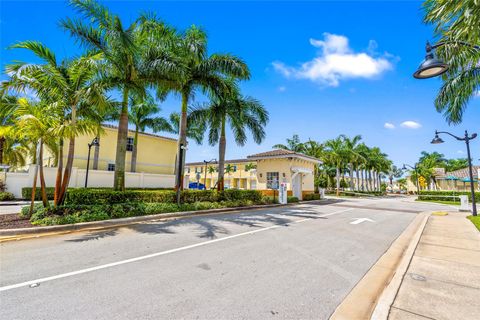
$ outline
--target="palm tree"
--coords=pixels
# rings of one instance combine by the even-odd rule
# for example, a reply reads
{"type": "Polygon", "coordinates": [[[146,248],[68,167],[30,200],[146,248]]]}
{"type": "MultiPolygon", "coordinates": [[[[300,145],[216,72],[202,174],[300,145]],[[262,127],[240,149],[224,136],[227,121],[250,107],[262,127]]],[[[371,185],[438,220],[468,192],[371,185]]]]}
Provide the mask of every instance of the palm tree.
{"type": "Polygon", "coordinates": [[[16,99],[14,96],[2,94],[0,98],[0,164],[4,164],[4,154],[6,149],[5,146],[8,134],[12,130],[14,122],[14,111],[16,107],[16,99]]]}
{"type": "MultiPolygon", "coordinates": [[[[217,172],[216,171],[216,168],[213,166],[209,166],[208,168],[208,172],[210,175],[211,183],[213,180],[213,173],[217,172]]],[[[205,189],[206,187],[206,180],[205,182],[205,189]]]]}
{"type": "Polygon", "coordinates": [[[443,112],[448,123],[459,124],[462,120],[463,114],[468,104],[477,93],[479,89],[480,77],[480,52],[478,48],[480,44],[480,13],[477,1],[454,1],[446,1],[426,0],[424,4],[425,12],[424,22],[434,25],[436,35],[444,45],[436,49],[436,54],[449,65],[448,71],[442,76],[443,84],[435,101],[435,106],[438,112],[443,112]],[[471,45],[462,45],[466,43],[471,45]]]}
{"type": "Polygon", "coordinates": [[[422,151],[418,166],[420,175],[424,177],[427,181],[429,190],[433,186],[435,189],[437,185],[435,174],[435,168],[444,167],[446,160],[443,154],[436,152],[429,153],[425,151],[422,151]]]}
{"type": "Polygon", "coordinates": [[[13,90],[22,93],[26,88],[34,91],[42,102],[51,105],[57,117],[61,120],[61,124],[58,128],[57,136],[61,137],[58,142],[59,146],[57,178],[54,201],[55,205],[63,203],[71,174],[75,149],[75,136],[85,133],[97,124],[86,119],[81,119],[82,115],[81,110],[87,110],[91,108],[102,108],[109,104],[108,100],[104,95],[104,87],[95,79],[98,69],[98,65],[101,55],[93,52],[72,60],[66,60],[61,63],[57,61],[55,54],[49,48],[38,42],[32,41],[26,41],[11,46],[15,48],[27,49],[36,55],[43,63],[33,64],[22,62],[16,62],[6,67],[6,72],[10,75],[10,79],[2,83],[3,90],[13,90]],[[68,139],[69,143],[66,166],[62,176],[63,162],[63,139],[68,139]]]}
{"type": "Polygon", "coordinates": [[[336,138],[325,141],[326,153],[325,157],[329,160],[328,161],[335,165],[336,173],[336,195],[339,196],[340,190],[340,171],[342,170],[345,158],[344,140],[340,136],[336,138]]]}
{"type": "MultiPolygon", "coordinates": [[[[319,159],[322,159],[324,155],[325,151],[325,146],[322,144],[317,142],[310,139],[307,142],[303,143],[303,150],[306,155],[319,159]]],[[[320,168],[320,164],[315,164],[314,171],[314,192],[318,193],[320,191],[318,190],[319,186],[318,183],[321,172],[320,168]]]]}
{"type": "MultiPolygon", "coordinates": [[[[187,138],[194,140],[198,144],[202,144],[205,131],[205,127],[202,124],[189,121],[187,124],[187,138]]],[[[169,124],[172,133],[179,134],[180,122],[181,115],[176,112],[172,112],[169,117],[169,124]]]]}
{"type": "MultiPolygon", "coordinates": [[[[211,96],[219,96],[229,91],[228,80],[224,77],[231,77],[237,79],[247,79],[251,76],[247,66],[240,58],[226,54],[213,54],[208,57],[207,50],[207,38],[205,33],[200,29],[192,25],[185,33],[179,42],[176,53],[181,63],[181,71],[176,81],[169,87],[180,94],[182,100],[181,105],[179,139],[179,152],[176,158],[185,160],[185,148],[187,144],[187,115],[188,107],[194,96],[195,92],[199,89],[211,96]]],[[[179,192],[183,187],[183,172],[184,164],[182,163],[177,165],[177,173],[176,190],[179,192]]]]}
{"type": "Polygon", "coordinates": [[[344,135],[341,135],[344,141],[345,154],[346,158],[345,160],[347,164],[350,177],[350,181],[349,182],[351,190],[355,189],[354,188],[354,182],[353,173],[356,163],[362,158],[358,151],[358,147],[361,139],[362,139],[361,135],[357,135],[352,138],[350,138],[344,135]]]}
{"type": "Polygon", "coordinates": [[[291,139],[289,138],[286,139],[287,143],[286,145],[282,144],[277,144],[272,147],[275,149],[284,149],[302,153],[306,152],[305,151],[305,146],[300,140],[299,136],[296,134],[294,134],[291,139]]]}
{"type": "Polygon", "coordinates": [[[174,36],[174,30],[160,23],[150,16],[144,15],[127,27],[123,25],[119,16],[111,13],[107,8],[92,0],[70,0],[71,5],[83,16],[85,21],[77,19],[73,20],[69,18],[61,21],[61,25],[83,45],[89,49],[100,52],[103,56],[104,62],[101,72],[101,82],[111,88],[120,89],[122,98],[118,129],[114,181],[114,190],[125,190],[125,163],[128,132],[128,106],[129,98],[131,91],[143,96],[147,85],[160,85],[170,77],[175,67],[171,60],[166,43],[171,43],[170,39],[174,36]]]}
{"type": "Polygon", "coordinates": [[[398,168],[394,165],[392,165],[389,169],[388,174],[388,178],[390,183],[390,187],[393,188],[393,181],[395,178],[399,178],[403,175],[403,171],[399,168],[398,168]]]}
{"type": "Polygon", "coordinates": [[[231,94],[227,93],[221,96],[213,97],[210,102],[193,109],[190,115],[191,122],[204,124],[208,129],[208,139],[211,146],[219,144],[218,181],[217,187],[219,191],[224,189],[224,170],[226,147],[226,136],[227,124],[231,128],[236,144],[240,146],[244,146],[247,140],[246,130],[250,131],[256,144],[260,144],[265,137],[265,127],[269,119],[268,112],[259,101],[251,97],[245,96],[241,96],[235,89],[235,93],[231,94]]]}

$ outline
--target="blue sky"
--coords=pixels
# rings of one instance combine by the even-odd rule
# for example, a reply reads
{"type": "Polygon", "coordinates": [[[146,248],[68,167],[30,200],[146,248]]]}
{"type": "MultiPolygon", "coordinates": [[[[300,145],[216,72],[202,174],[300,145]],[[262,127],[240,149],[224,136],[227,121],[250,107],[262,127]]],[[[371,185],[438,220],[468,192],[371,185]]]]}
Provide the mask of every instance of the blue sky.
{"type": "MultiPolygon", "coordinates": [[[[300,2],[214,1],[206,2],[166,1],[102,1],[114,12],[120,14],[125,23],[132,21],[141,11],[153,11],[168,23],[182,30],[193,24],[205,29],[209,38],[209,52],[231,52],[243,58],[251,69],[252,79],[242,84],[243,93],[261,100],[270,113],[266,140],[258,146],[250,138],[245,148],[236,147],[229,133],[227,137],[227,158],[241,158],[253,153],[270,150],[272,145],[283,142],[295,133],[305,140],[309,138],[320,141],[342,134],[353,135],[360,134],[368,145],[381,147],[399,167],[405,162],[413,164],[422,150],[442,152],[448,157],[466,157],[465,145],[446,136],[444,145],[430,145],[434,129],[445,130],[461,135],[465,129],[480,132],[480,96],[472,100],[461,125],[449,126],[434,108],[433,101],[441,83],[439,79],[415,80],[412,74],[424,56],[425,40],[434,40],[432,28],[422,24],[421,1],[371,1],[337,2],[316,1],[300,2]]],[[[21,50],[6,50],[9,45],[21,40],[39,40],[54,50],[59,58],[77,55],[83,52],[66,33],[57,26],[61,18],[76,15],[65,1],[1,1],[0,10],[0,59],[2,67],[13,60],[35,61],[31,55],[21,50]]],[[[187,161],[199,161],[218,157],[217,147],[199,146],[192,142],[187,153],[187,161]]],[[[180,108],[180,100],[172,95],[162,105],[164,117],[180,108]]],[[[472,153],[476,164],[480,156],[480,138],[472,141],[472,153]]]]}

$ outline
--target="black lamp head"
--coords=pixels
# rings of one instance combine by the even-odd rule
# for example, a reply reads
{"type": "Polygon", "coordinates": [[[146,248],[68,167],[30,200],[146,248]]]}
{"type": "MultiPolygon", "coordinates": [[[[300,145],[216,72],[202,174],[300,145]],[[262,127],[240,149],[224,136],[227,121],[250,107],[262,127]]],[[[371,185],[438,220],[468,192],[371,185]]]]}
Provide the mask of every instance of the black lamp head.
{"type": "Polygon", "coordinates": [[[100,146],[98,137],[95,137],[92,141],[91,145],[96,147],[100,146]]]}
{"type": "Polygon", "coordinates": [[[413,75],[417,79],[425,79],[435,77],[440,75],[444,73],[448,70],[448,65],[441,60],[434,57],[433,50],[429,43],[427,42],[426,50],[427,52],[425,59],[420,65],[413,75]]]}
{"type": "Polygon", "coordinates": [[[435,133],[435,137],[432,139],[431,144],[440,144],[445,142],[439,137],[439,136],[437,132],[435,133]]]}

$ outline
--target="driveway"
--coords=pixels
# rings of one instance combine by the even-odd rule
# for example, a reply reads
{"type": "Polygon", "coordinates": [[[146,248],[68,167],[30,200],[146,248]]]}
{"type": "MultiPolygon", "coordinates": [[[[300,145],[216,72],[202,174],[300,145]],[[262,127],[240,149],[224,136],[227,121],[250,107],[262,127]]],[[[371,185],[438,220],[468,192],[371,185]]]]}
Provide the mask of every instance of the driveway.
{"type": "Polygon", "coordinates": [[[356,199],[327,204],[311,204],[240,212],[160,222],[141,223],[122,228],[92,232],[83,232],[4,243],[0,246],[0,319],[327,319],[341,301],[419,212],[444,208],[439,205],[408,202],[401,198],[389,199],[356,199]]]}

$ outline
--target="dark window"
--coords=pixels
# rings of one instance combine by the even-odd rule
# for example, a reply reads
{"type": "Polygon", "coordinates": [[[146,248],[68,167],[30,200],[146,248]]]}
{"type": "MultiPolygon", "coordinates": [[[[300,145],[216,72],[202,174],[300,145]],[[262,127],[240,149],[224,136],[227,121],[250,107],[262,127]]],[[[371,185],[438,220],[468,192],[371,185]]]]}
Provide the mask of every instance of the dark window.
{"type": "Polygon", "coordinates": [[[233,167],[233,172],[236,172],[237,171],[237,167],[235,164],[233,167]]]}
{"type": "Polygon", "coordinates": [[[278,189],[279,185],[279,173],[277,172],[267,172],[267,188],[270,189],[278,189]]]}
{"type": "Polygon", "coordinates": [[[132,137],[128,137],[127,140],[126,150],[129,151],[133,151],[134,143],[134,138],[132,137]]]}
{"type": "Polygon", "coordinates": [[[111,163],[109,163],[107,169],[109,171],[115,171],[115,164],[111,163]]]}

